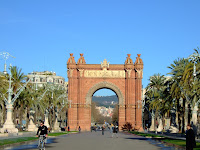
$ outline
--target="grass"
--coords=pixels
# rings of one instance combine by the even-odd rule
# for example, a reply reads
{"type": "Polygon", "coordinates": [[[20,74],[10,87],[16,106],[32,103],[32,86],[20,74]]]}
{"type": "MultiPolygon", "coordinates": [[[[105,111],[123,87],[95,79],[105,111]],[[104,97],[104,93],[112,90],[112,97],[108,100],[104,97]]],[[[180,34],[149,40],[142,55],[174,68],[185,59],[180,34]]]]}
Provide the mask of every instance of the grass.
{"type": "MultiPolygon", "coordinates": [[[[158,140],[165,142],[166,143],[167,143],[179,146],[184,147],[186,146],[186,142],[185,140],[173,139],[166,137],[158,135],[151,134],[147,133],[138,132],[134,131],[130,131],[130,133],[141,136],[146,137],[152,137],[154,138],[159,137],[163,137],[158,140]]],[[[193,149],[195,150],[200,150],[200,143],[198,142],[196,142],[196,148],[193,149]]]]}
{"type": "Polygon", "coordinates": [[[48,136],[57,136],[69,134],[69,132],[57,132],[53,133],[49,133],[48,136]]]}
{"type": "Polygon", "coordinates": [[[38,139],[37,137],[19,137],[21,138],[16,138],[6,139],[0,140],[0,146],[11,144],[20,143],[21,142],[30,141],[38,139]]]}
{"type": "MultiPolygon", "coordinates": [[[[18,138],[13,138],[0,140],[0,146],[2,146],[12,144],[19,143],[27,141],[37,140],[39,138],[37,137],[20,137],[18,138]]],[[[61,132],[51,133],[47,135],[49,136],[58,136],[67,134],[76,132],[78,131],[71,131],[69,132],[61,132]]]]}
{"type": "Polygon", "coordinates": [[[69,132],[59,132],[49,133],[48,136],[56,136],[65,135],[71,133],[75,133],[79,131],[71,131],[69,132]]]}
{"type": "Polygon", "coordinates": [[[134,131],[130,131],[130,133],[141,136],[146,137],[155,137],[153,138],[160,137],[165,137],[163,136],[153,134],[145,133],[134,131]]]}

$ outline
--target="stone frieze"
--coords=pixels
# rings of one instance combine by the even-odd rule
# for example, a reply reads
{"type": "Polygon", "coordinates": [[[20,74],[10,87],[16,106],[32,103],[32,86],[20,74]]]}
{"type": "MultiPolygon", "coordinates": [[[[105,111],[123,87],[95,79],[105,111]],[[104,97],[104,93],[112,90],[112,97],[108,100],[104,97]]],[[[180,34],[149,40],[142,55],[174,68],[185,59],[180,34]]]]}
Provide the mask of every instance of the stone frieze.
{"type": "Polygon", "coordinates": [[[85,70],[84,73],[84,77],[97,78],[125,78],[125,71],[123,70],[109,70],[105,69],[103,70],[85,70]]]}

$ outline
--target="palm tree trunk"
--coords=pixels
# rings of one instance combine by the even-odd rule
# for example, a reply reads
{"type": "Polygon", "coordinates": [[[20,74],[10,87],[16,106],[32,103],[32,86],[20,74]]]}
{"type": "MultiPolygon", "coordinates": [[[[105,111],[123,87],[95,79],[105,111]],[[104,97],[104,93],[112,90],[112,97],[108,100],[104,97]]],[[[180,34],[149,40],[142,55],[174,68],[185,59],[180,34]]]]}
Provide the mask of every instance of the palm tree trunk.
{"type": "Polygon", "coordinates": [[[30,115],[30,107],[29,106],[25,109],[27,110],[26,115],[26,129],[28,129],[29,122],[30,120],[29,121],[30,115]]]}
{"type": "Polygon", "coordinates": [[[177,117],[178,121],[178,127],[180,133],[181,131],[181,118],[180,105],[180,100],[177,100],[177,115],[178,113],[177,117]]]}
{"type": "Polygon", "coordinates": [[[20,113],[19,117],[20,123],[20,127],[22,127],[22,123],[23,115],[23,103],[20,108],[20,113]]]}
{"type": "Polygon", "coordinates": [[[182,133],[185,133],[185,101],[186,103],[185,98],[183,98],[183,106],[182,119],[182,133]]]}

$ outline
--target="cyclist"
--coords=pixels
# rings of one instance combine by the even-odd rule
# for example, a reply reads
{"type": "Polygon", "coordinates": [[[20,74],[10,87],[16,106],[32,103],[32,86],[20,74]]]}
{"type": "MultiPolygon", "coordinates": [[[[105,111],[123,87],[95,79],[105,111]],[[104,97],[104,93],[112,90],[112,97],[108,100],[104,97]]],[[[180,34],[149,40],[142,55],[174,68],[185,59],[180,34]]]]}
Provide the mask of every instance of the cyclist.
{"type": "MultiPolygon", "coordinates": [[[[45,140],[48,135],[48,128],[44,125],[44,121],[41,121],[40,126],[38,128],[37,134],[36,134],[38,138],[40,136],[41,137],[42,135],[45,140]]],[[[45,145],[45,142],[44,143],[45,145]]]]}

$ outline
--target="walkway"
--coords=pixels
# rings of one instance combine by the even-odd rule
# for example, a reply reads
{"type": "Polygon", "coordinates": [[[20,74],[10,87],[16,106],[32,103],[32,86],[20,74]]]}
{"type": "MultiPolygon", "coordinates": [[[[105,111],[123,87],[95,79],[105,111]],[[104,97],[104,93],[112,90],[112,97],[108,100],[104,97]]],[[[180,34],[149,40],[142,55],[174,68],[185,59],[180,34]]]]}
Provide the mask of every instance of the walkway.
{"type": "MultiPolygon", "coordinates": [[[[111,134],[107,131],[106,130],[105,135],[101,135],[101,131],[95,132],[93,130],[92,134],[91,132],[86,132],[78,134],[72,134],[64,136],[62,136],[54,138],[49,138],[49,142],[51,142],[46,145],[46,150],[75,150],[94,150],[92,149],[99,150],[128,150],[133,149],[142,150],[146,149],[147,150],[162,150],[160,149],[167,150],[172,150],[175,148],[167,147],[166,147],[159,142],[157,142],[153,140],[141,137],[135,135],[120,133],[118,134],[119,138],[111,138],[111,134]]],[[[33,143],[28,143],[30,144],[17,147],[13,148],[8,148],[14,150],[27,149],[32,150],[36,150],[37,141],[33,143]]]]}

